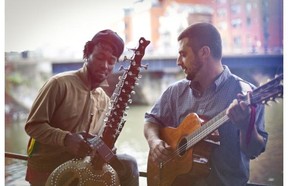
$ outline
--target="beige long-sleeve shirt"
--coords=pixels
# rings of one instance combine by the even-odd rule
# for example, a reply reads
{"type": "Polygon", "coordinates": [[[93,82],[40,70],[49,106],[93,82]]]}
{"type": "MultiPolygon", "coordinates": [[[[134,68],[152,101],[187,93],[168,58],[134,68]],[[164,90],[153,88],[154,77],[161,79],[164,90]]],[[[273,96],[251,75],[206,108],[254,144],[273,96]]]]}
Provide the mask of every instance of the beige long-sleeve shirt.
{"type": "MultiPolygon", "coordinates": [[[[41,88],[39,93],[33,104],[25,126],[25,129],[28,135],[35,140],[35,144],[29,148],[33,150],[28,161],[28,166],[36,170],[51,171],[64,162],[72,158],[72,157],[69,153],[65,151],[64,140],[66,134],[86,131],[90,123],[89,133],[96,134],[100,131],[103,125],[103,121],[109,105],[109,98],[101,87],[91,90],[91,83],[88,78],[86,64],[83,67],[77,71],[66,72],[57,75],[53,77],[41,88]],[[89,120],[92,112],[94,116],[91,125],[89,120]]],[[[101,86],[108,85],[106,81],[101,84],[101,86]]]]}

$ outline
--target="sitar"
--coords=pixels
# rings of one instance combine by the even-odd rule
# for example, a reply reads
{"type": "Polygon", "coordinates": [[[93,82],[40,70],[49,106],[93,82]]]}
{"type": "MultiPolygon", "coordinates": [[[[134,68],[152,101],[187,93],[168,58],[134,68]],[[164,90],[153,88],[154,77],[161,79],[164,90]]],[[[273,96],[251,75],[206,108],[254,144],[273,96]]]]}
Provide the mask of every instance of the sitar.
{"type": "MultiPolygon", "coordinates": [[[[168,186],[179,185],[179,183],[188,184],[181,181],[181,176],[189,173],[191,175],[196,178],[208,176],[211,169],[209,159],[210,153],[208,151],[214,147],[214,142],[206,138],[208,136],[223,124],[229,120],[229,118],[226,114],[226,109],[208,121],[204,120],[195,113],[188,114],[177,128],[165,127],[160,129],[160,138],[172,147],[172,152],[169,156],[168,160],[158,163],[153,162],[151,155],[148,155],[147,174],[147,182],[148,186],[168,186]],[[207,146],[209,150],[207,151],[207,146]]],[[[274,101],[278,98],[283,98],[283,73],[267,83],[257,88],[243,96],[243,99],[248,105],[265,104],[270,101],[274,101]]]]}
{"type": "Polygon", "coordinates": [[[57,167],[50,175],[45,186],[95,186],[93,185],[102,186],[118,186],[120,183],[117,171],[122,169],[121,162],[118,161],[113,150],[115,143],[126,121],[124,118],[127,115],[126,110],[128,104],[132,102],[131,95],[133,92],[134,87],[140,76],[139,72],[142,67],[147,68],[147,65],[142,65],[141,62],[144,55],[146,47],[149,45],[150,41],[146,40],[142,36],[139,40],[139,45],[137,49],[131,49],[134,51],[134,55],[129,59],[125,58],[124,60],[130,60],[130,65],[127,69],[123,68],[124,72],[120,78],[112,95],[108,111],[104,120],[104,128],[101,134],[87,140],[92,146],[92,152],[84,158],[70,160],[57,167]]]}

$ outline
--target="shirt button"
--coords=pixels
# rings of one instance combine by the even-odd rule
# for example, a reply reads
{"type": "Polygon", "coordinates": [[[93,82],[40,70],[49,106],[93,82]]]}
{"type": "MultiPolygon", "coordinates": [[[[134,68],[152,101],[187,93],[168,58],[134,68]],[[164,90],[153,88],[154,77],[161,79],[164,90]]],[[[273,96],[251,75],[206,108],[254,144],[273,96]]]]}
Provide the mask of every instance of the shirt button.
{"type": "Polygon", "coordinates": [[[204,109],[200,109],[199,111],[201,114],[204,113],[204,109]]]}

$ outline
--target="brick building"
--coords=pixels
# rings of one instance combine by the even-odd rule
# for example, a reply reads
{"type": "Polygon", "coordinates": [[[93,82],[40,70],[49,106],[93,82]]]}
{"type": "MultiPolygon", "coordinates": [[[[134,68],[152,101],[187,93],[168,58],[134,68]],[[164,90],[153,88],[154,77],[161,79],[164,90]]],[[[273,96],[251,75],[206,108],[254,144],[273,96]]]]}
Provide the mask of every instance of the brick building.
{"type": "Polygon", "coordinates": [[[141,34],[151,39],[150,55],[176,55],[177,49],[177,35],[187,26],[196,22],[209,22],[214,24],[219,30],[222,36],[223,42],[223,54],[246,54],[253,53],[257,54],[270,53],[282,53],[283,47],[283,0],[151,0],[151,6],[140,10],[132,9],[125,10],[125,18],[124,16],[126,43],[133,40],[141,34]],[[143,22],[145,16],[149,21],[143,22]],[[148,24],[150,26],[144,26],[148,24]]]}

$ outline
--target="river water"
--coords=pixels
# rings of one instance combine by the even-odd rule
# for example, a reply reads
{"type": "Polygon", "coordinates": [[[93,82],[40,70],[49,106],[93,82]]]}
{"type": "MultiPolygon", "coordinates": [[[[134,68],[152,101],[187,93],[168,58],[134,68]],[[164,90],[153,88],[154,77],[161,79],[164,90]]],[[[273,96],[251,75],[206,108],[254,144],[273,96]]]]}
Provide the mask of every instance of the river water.
{"type": "MultiPolygon", "coordinates": [[[[251,182],[264,184],[267,185],[279,186],[283,185],[283,104],[280,99],[280,103],[272,103],[270,107],[266,107],[266,127],[269,134],[269,139],[266,150],[261,156],[252,161],[251,166],[251,174],[250,178],[251,182]]],[[[127,121],[115,145],[118,153],[126,153],[134,156],[137,160],[140,172],[146,172],[146,168],[148,151],[148,146],[145,140],[143,132],[143,117],[145,112],[150,109],[150,106],[131,106],[128,111],[127,121]]],[[[26,154],[26,146],[28,141],[28,137],[24,130],[24,120],[12,123],[5,123],[5,151],[15,153],[26,154]]],[[[29,185],[24,180],[26,165],[26,161],[20,160],[13,160],[9,158],[5,158],[5,185],[10,186],[24,186],[29,185]]],[[[146,180],[144,177],[140,177],[140,186],[146,186],[146,180]]]]}

